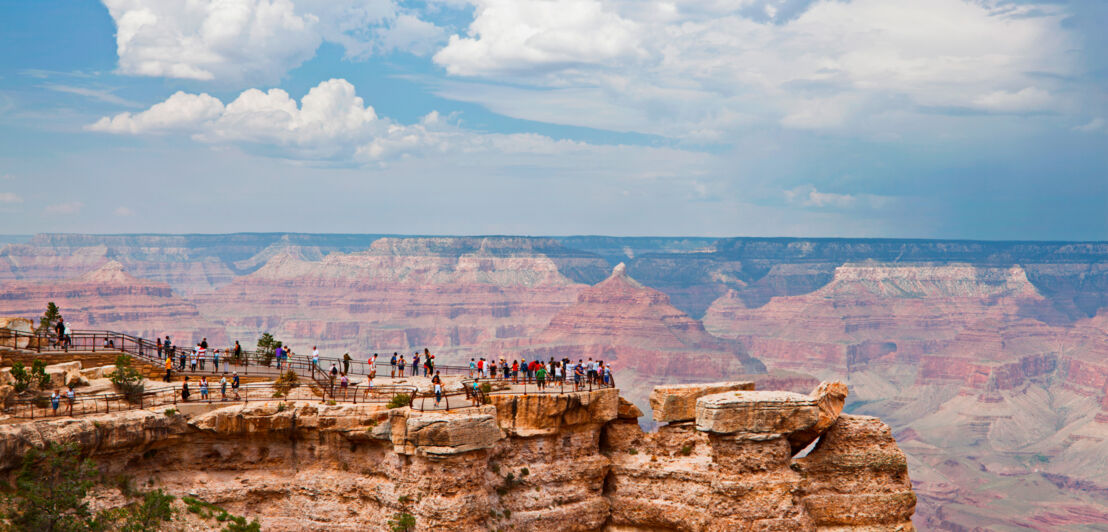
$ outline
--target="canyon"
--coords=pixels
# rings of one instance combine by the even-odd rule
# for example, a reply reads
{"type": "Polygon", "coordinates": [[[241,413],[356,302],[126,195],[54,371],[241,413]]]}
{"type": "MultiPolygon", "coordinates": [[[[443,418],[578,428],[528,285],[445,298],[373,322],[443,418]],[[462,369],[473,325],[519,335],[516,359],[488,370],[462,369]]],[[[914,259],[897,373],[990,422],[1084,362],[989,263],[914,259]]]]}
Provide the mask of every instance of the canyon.
{"type": "Polygon", "coordinates": [[[106,328],[150,336],[170,333],[183,344],[203,336],[251,343],[260,333],[270,331],[302,353],[319,344],[331,356],[431,348],[443,363],[462,363],[475,356],[549,356],[556,352],[607,360],[629,399],[646,412],[645,396],[656,383],[756,379],[760,389],[808,389],[817,379],[844,381],[850,389],[846,412],[881,417],[904,450],[919,503],[914,519],[919,529],[1096,529],[1108,517],[1108,485],[1103,481],[1108,439],[1108,244],[1099,242],[984,242],[871,239],[532,237],[412,237],[375,235],[240,234],[236,235],[39,235],[0,247],[0,316],[37,317],[50,299],[77,328],[106,328]]]}

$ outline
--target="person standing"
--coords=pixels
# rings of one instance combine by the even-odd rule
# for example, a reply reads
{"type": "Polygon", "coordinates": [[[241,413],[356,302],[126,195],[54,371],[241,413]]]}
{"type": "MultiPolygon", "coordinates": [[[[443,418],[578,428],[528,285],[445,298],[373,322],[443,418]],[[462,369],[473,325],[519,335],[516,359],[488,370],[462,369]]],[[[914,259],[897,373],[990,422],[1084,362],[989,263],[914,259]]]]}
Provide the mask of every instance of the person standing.
{"type": "Polygon", "coordinates": [[[206,380],[206,377],[202,376],[200,382],[199,386],[201,395],[201,400],[207,400],[209,397],[208,388],[208,384],[206,380]]]}
{"type": "Polygon", "coordinates": [[[223,374],[220,381],[221,401],[226,401],[226,393],[228,381],[227,382],[226,374],[223,374]]]}
{"type": "Polygon", "coordinates": [[[405,360],[404,355],[400,355],[398,361],[398,366],[397,364],[398,372],[398,376],[403,377],[405,373],[406,364],[405,360]]]}
{"type": "Polygon", "coordinates": [[[64,345],[65,328],[65,323],[63,318],[59,317],[58,321],[54,327],[54,331],[56,335],[56,346],[60,347],[64,345]]]}
{"type": "Polygon", "coordinates": [[[185,375],[181,391],[182,402],[188,402],[190,395],[189,380],[189,376],[185,375]]]}
{"type": "Polygon", "coordinates": [[[420,360],[419,353],[418,351],[413,354],[411,369],[411,376],[415,377],[419,377],[419,370],[420,360]]]}
{"type": "Polygon", "coordinates": [[[239,376],[237,375],[237,371],[233,374],[231,386],[236,399],[239,399],[238,391],[240,384],[239,376]]]}
{"type": "Polygon", "coordinates": [[[213,374],[218,373],[219,371],[220,354],[220,350],[218,348],[213,351],[213,374]]]}
{"type": "Polygon", "coordinates": [[[172,358],[167,355],[165,362],[165,382],[167,383],[171,382],[172,358]]]}
{"type": "Polygon", "coordinates": [[[352,359],[347,351],[343,356],[343,373],[345,374],[349,373],[349,369],[350,363],[352,359]]]}
{"type": "Polygon", "coordinates": [[[541,390],[545,389],[545,380],[547,373],[545,366],[540,362],[536,372],[536,380],[538,388],[541,390]]]}
{"type": "Polygon", "coordinates": [[[156,348],[157,354],[159,358],[160,359],[163,353],[163,345],[160,337],[159,336],[156,340],[156,348]]]}
{"type": "Polygon", "coordinates": [[[69,323],[67,321],[64,326],[64,337],[63,346],[66,351],[68,351],[68,349],[71,345],[72,341],[72,330],[69,323]]]}
{"type": "Polygon", "coordinates": [[[52,412],[53,415],[56,416],[59,408],[60,400],[60,395],[59,390],[54,390],[51,395],[50,402],[51,402],[52,412]]]}
{"type": "Polygon", "coordinates": [[[68,386],[66,394],[67,400],[67,414],[72,416],[74,403],[75,403],[75,393],[72,386],[68,386]]]}
{"type": "Polygon", "coordinates": [[[322,369],[319,366],[319,361],[320,357],[318,348],[315,346],[313,346],[312,356],[312,360],[313,364],[317,369],[322,369]]]}
{"type": "Polygon", "coordinates": [[[238,364],[242,364],[243,361],[242,356],[243,355],[241,346],[236,339],[233,354],[233,358],[238,364]]]}
{"type": "Polygon", "coordinates": [[[201,342],[203,343],[198,344],[197,355],[197,359],[199,363],[199,368],[202,372],[204,369],[207,349],[205,346],[206,342],[201,342]]]}
{"type": "Polygon", "coordinates": [[[471,358],[469,365],[469,378],[473,378],[474,374],[476,370],[476,365],[475,358],[471,358]]]}
{"type": "Polygon", "coordinates": [[[390,360],[390,377],[395,378],[396,374],[398,357],[398,353],[394,352],[390,360]]]}
{"type": "Polygon", "coordinates": [[[277,369],[280,370],[282,366],[283,347],[279,346],[275,350],[274,354],[277,364],[277,369]]]}

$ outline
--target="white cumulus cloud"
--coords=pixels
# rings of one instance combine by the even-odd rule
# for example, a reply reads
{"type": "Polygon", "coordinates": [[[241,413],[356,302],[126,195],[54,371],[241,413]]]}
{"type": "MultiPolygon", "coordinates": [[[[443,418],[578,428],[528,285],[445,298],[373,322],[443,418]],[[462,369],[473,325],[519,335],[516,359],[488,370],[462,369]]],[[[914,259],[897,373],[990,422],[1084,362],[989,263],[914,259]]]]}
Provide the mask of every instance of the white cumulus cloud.
{"type": "Polygon", "coordinates": [[[184,134],[199,142],[215,145],[239,145],[264,155],[294,160],[325,161],[349,164],[371,164],[401,157],[450,155],[484,153],[546,155],[589,152],[595,153],[613,148],[525,133],[509,134],[476,132],[462,127],[456,121],[432,111],[414,124],[403,124],[378,115],[356,92],[355,87],[345,79],[330,79],[315,86],[298,102],[282,89],[248,89],[226,105],[211,95],[179,92],[144,111],[133,114],[126,112],[103,118],[85,127],[93,131],[118,134],[184,134]]]}
{"type": "Polygon", "coordinates": [[[434,59],[448,73],[491,84],[511,84],[498,90],[468,93],[446,85],[437,94],[482,104],[513,117],[657,134],[690,139],[720,138],[745,125],[779,123],[789,127],[816,129],[849,128],[858,118],[878,116],[885,111],[973,108],[989,112],[1039,111],[1051,105],[1051,84],[1074,71],[1071,38],[1062,24],[1066,15],[1059,6],[1003,4],[973,0],[817,0],[809,4],[798,2],[692,0],[676,3],[665,0],[475,0],[475,18],[464,34],[454,35],[434,59]],[[578,112],[583,103],[605,110],[599,113],[578,112]],[[1031,73],[1059,75],[1034,77],[1031,73]]]}
{"type": "Polygon", "coordinates": [[[0,192],[0,203],[14,204],[23,202],[23,198],[15,193],[9,192],[0,192]]]}
{"type": "Polygon", "coordinates": [[[323,40],[334,42],[346,47],[348,57],[364,57],[374,53],[396,50],[429,53],[433,44],[445,38],[443,30],[421,19],[412,11],[400,7],[396,0],[103,0],[117,26],[116,41],[120,72],[133,75],[220,81],[234,85],[273,82],[314,55],[323,40]]]}

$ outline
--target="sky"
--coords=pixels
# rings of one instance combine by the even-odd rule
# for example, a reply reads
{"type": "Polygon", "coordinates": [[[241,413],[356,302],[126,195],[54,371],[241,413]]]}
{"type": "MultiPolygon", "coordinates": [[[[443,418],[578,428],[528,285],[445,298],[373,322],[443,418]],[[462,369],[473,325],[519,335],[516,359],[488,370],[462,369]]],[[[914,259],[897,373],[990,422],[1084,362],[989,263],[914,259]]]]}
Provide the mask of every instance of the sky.
{"type": "Polygon", "coordinates": [[[957,238],[1009,240],[1107,240],[1108,231],[1108,1],[1086,0],[161,0],[48,1],[0,0],[0,215],[0,235],[51,232],[121,233],[332,232],[415,234],[642,235],[957,238]]]}

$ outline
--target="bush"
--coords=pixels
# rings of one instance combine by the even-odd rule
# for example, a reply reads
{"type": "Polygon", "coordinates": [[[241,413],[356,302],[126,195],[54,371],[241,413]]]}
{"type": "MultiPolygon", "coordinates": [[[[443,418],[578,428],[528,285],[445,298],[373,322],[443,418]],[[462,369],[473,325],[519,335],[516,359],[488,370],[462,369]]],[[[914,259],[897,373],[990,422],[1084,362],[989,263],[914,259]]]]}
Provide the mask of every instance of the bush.
{"type": "Polygon", "coordinates": [[[282,342],[276,340],[270,333],[266,332],[257,341],[256,359],[259,364],[266,366],[270,366],[275,356],[275,350],[282,346],[282,342]]]}
{"type": "Polygon", "coordinates": [[[48,447],[41,449],[33,448],[24,455],[21,468],[16,477],[16,490],[5,497],[3,517],[17,530],[68,530],[77,531],[90,530],[93,522],[89,506],[84,500],[87,490],[93,486],[97,473],[96,465],[90,460],[80,458],[78,445],[72,443],[64,444],[51,443],[48,447]]]}
{"type": "Polygon", "coordinates": [[[680,450],[680,454],[684,456],[688,456],[691,454],[692,450],[692,446],[688,444],[685,444],[680,450]]]}
{"type": "Polygon", "coordinates": [[[479,388],[482,393],[487,394],[491,393],[492,389],[492,387],[490,383],[486,382],[479,384],[479,388]]]}
{"type": "Polygon", "coordinates": [[[169,408],[164,411],[164,413],[167,417],[171,417],[177,414],[177,410],[173,408],[169,408]]]}
{"type": "Polygon", "coordinates": [[[289,370],[282,373],[274,383],[274,387],[281,396],[286,396],[290,390],[299,386],[299,378],[295,371],[289,370]]]}
{"type": "Polygon", "coordinates": [[[23,363],[16,361],[11,368],[10,373],[14,381],[13,387],[18,394],[26,391],[30,388],[31,380],[31,375],[26,369],[23,363]]]}
{"type": "Polygon", "coordinates": [[[405,393],[396,393],[391,399],[387,406],[388,409],[405,407],[410,405],[412,399],[410,395],[405,393]]]}
{"type": "Polygon", "coordinates": [[[284,412],[287,408],[287,404],[283,402],[278,404],[277,408],[277,412],[284,412]]]}
{"type": "Polygon", "coordinates": [[[136,369],[132,366],[132,358],[127,355],[120,355],[116,358],[115,365],[115,370],[108,375],[115,388],[126,396],[127,400],[133,403],[137,403],[141,401],[145,388],[143,375],[136,369]]]}
{"type": "Polygon", "coordinates": [[[393,519],[389,520],[388,524],[392,532],[407,532],[415,530],[416,526],[416,521],[414,516],[406,512],[399,512],[393,515],[393,519]]]}
{"type": "Polygon", "coordinates": [[[45,372],[46,365],[45,361],[37,359],[32,361],[31,380],[40,390],[47,390],[51,385],[51,377],[45,372]]]}

